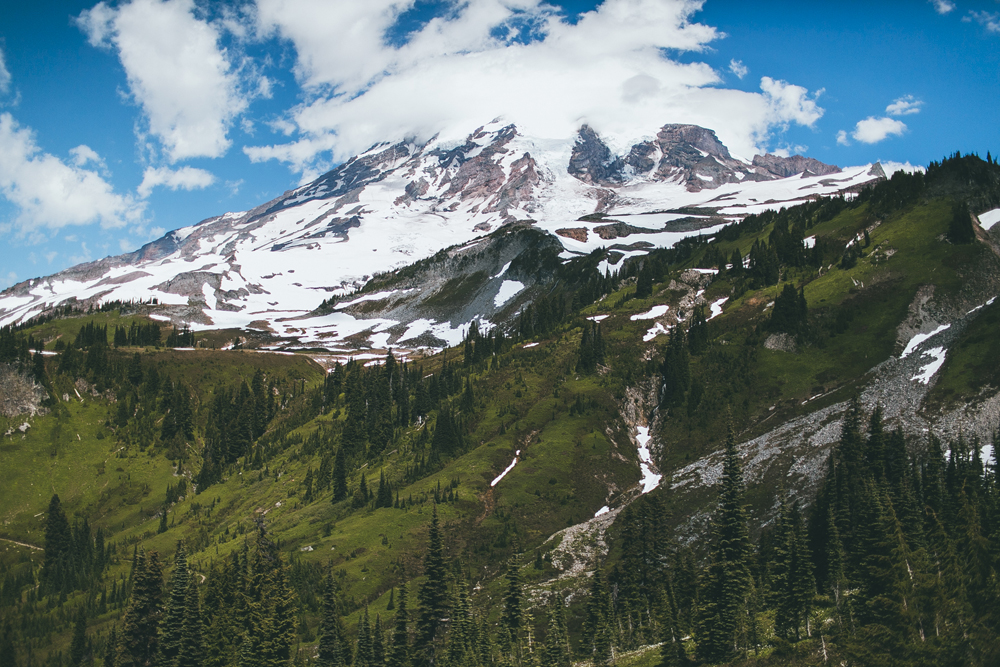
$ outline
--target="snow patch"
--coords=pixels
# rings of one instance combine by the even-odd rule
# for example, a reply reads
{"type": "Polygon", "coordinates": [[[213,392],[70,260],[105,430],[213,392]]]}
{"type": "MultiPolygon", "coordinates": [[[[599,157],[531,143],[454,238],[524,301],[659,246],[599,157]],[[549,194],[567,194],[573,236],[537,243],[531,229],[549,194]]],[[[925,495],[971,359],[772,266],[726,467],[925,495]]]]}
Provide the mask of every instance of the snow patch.
{"type": "Polygon", "coordinates": [[[609,512],[610,510],[609,506],[605,505],[594,514],[595,518],[600,516],[609,512]]]}
{"type": "Polygon", "coordinates": [[[654,324],[654,326],[647,331],[643,338],[643,342],[649,342],[658,336],[669,332],[669,328],[658,322],[654,324]]]}
{"type": "Polygon", "coordinates": [[[946,353],[944,347],[936,347],[924,352],[923,356],[931,357],[932,361],[923,366],[918,374],[912,377],[911,380],[920,382],[928,385],[931,378],[941,367],[945,361],[946,353]]]}
{"type": "Polygon", "coordinates": [[[502,268],[493,278],[498,278],[504,275],[512,264],[512,261],[508,261],[502,268]]]}
{"type": "Polygon", "coordinates": [[[723,297],[710,304],[710,309],[711,315],[706,319],[710,320],[722,314],[723,310],[722,309],[723,304],[728,301],[728,297],[723,297]]]}
{"type": "Polygon", "coordinates": [[[508,301],[525,288],[525,285],[519,281],[504,280],[497,295],[494,298],[495,307],[499,307],[508,301]]]}
{"type": "Polygon", "coordinates": [[[662,475],[656,473],[651,469],[652,462],[648,444],[651,438],[648,427],[638,427],[636,438],[639,444],[638,453],[640,460],[640,466],[643,478],[642,477],[643,494],[647,493],[657,487],[662,479],[662,475]]]}
{"type": "Polygon", "coordinates": [[[989,230],[998,222],[1000,222],[1000,208],[996,208],[979,215],[978,217],[980,224],[984,229],[989,230]]]}
{"type": "Polygon", "coordinates": [[[609,317],[609,314],[603,314],[601,315],[590,316],[585,319],[587,319],[596,322],[600,322],[609,317]]]}
{"type": "Polygon", "coordinates": [[[906,358],[911,353],[922,343],[932,337],[950,328],[951,324],[945,324],[940,326],[933,331],[927,334],[919,333],[913,336],[907,344],[900,356],[900,359],[906,358]]]}
{"type": "Polygon", "coordinates": [[[521,450],[517,450],[514,458],[510,465],[498,476],[491,482],[490,486],[495,487],[515,466],[518,461],[518,457],[521,450]]]}
{"type": "Polygon", "coordinates": [[[816,236],[811,236],[803,239],[803,243],[805,247],[810,249],[815,247],[816,241],[816,236]]]}
{"type": "Polygon", "coordinates": [[[530,343],[523,345],[524,350],[525,349],[535,347],[539,345],[539,343],[537,342],[532,342],[534,343],[530,343]]]}
{"type": "Polygon", "coordinates": [[[644,313],[635,314],[630,317],[631,321],[654,319],[663,316],[668,311],[669,307],[668,305],[657,305],[650,310],[644,313]]]}

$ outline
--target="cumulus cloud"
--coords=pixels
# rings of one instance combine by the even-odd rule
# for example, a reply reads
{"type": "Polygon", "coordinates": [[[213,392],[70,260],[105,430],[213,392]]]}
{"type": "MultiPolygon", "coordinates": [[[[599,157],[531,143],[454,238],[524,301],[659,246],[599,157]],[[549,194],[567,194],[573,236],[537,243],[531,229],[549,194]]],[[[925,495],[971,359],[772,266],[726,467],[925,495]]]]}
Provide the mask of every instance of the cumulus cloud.
{"type": "Polygon", "coordinates": [[[742,60],[731,59],[729,66],[729,71],[737,76],[741,81],[749,72],[749,68],[743,64],[742,60]]]}
{"type": "Polygon", "coordinates": [[[844,146],[850,146],[850,141],[848,137],[848,133],[844,130],[840,130],[837,134],[837,144],[844,146]]]}
{"type": "Polygon", "coordinates": [[[966,22],[974,21],[978,23],[988,32],[995,34],[1000,34],[1000,13],[983,11],[970,10],[969,12],[962,20],[966,22]]]}
{"type": "Polygon", "coordinates": [[[12,81],[12,76],[7,68],[4,54],[2,50],[0,50],[0,95],[5,95],[9,93],[12,81]]]}
{"type": "Polygon", "coordinates": [[[896,99],[896,100],[886,107],[886,111],[889,115],[898,116],[916,114],[920,112],[923,102],[914,98],[911,94],[896,99]]]}
{"type": "Polygon", "coordinates": [[[85,167],[89,162],[104,168],[104,162],[97,152],[85,145],[80,145],[69,150],[73,163],[76,167],[85,167]]]}
{"type": "Polygon", "coordinates": [[[943,15],[948,13],[955,9],[955,4],[949,0],[929,0],[934,6],[936,11],[940,14],[943,15]]]}
{"type": "Polygon", "coordinates": [[[232,144],[227,134],[235,119],[248,106],[248,97],[241,92],[238,74],[227,58],[227,52],[219,46],[220,33],[216,26],[197,17],[194,0],[134,0],[113,8],[102,1],[76,19],[92,45],[115,49],[126,73],[130,93],[141,107],[148,123],[148,131],[160,139],[169,158],[173,161],[194,157],[220,157],[232,144]]]}
{"type": "Polygon", "coordinates": [[[857,141],[868,144],[872,144],[877,143],[891,136],[900,136],[906,131],[907,127],[902,121],[886,117],[869,117],[857,123],[855,128],[851,135],[857,141]]]}
{"type": "Polygon", "coordinates": [[[215,182],[215,175],[205,170],[186,166],[175,170],[164,167],[157,168],[149,167],[144,172],[142,181],[137,190],[138,195],[143,198],[147,198],[155,187],[162,186],[174,190],[182,189],[189,191],[197,189],[202,189],[211,185],[215,182]]]}
{"type": "Polygon", "coordinates": [[[9,112],[0,115],[0,193],[21,211],[14,223],[25,233],[37,231],[45,227],[55,229],[73,225],[100,223],[104,228],[120,227],[141,220],[144,206],[129,195],[117,194],[109,183],[96,172],[77,165],[77,155],[72,156],[74,164],[68,164],[59,158],[40,150],[30,129],[19,125],[9,112]]]}
{"type": "Polygon", "coordinates": [[[620,143],[651,136],[666,122],[694,123],[713,128],[734,153],[750,156],[765,146],[775,130],[794,123],[812,126],[823,113],[814,94],[799,86],[764,77],[760,93],[721,89],[719,74],[703,62],[680,63],[666,54],[702,51],[721,34],[691,19],[702,3],[694,0],[607,0],[571,25],[541,0],[485,0],[454,5],[453,11],[411,31],[400,45],[386,39],[412,2],[377,0],[361,3],[331,3],[320,0],[258,0],[258,32],[289,40],[298,54],[294,72],[311,97],[287,115],[288,143],[244,148],[252,160],[279,159],[307,175],[360,152],[379,141],[405,138],[426,139],[436,134],[444,141],[459,141],[475,128],[499,116],[538,138],[567,138],[587,122],[610,141],[620,143]]]}

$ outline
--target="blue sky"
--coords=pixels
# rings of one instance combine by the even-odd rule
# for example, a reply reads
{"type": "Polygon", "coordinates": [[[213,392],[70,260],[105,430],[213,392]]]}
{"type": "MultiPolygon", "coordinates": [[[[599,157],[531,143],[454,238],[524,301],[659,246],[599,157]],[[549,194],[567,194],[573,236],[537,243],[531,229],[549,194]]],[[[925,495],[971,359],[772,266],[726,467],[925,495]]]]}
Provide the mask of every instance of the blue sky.
{"type": "Polygon", "coordinates": [[[378,141],[440,135],[456,139],[500,115],[539,137],[566,138],[584,121],[620,145],[651,134],[665,122],[694,122],[714,128],[732,151],[746,158],[759,151],[797,152],[843,166],[880,160],[924,164],[956,150],[1000,153],[1000,2],[956,0],[828,3],[661,0],[543,3],[536,0],[367,0],[363,3],[319,0],[247,0],[224,3],[190,0],[131,0],[127,2],[4,3],[0,46],[0,287],[134,248],[168,231],[226,211],[247,210],[311,178],[378,141]]]}

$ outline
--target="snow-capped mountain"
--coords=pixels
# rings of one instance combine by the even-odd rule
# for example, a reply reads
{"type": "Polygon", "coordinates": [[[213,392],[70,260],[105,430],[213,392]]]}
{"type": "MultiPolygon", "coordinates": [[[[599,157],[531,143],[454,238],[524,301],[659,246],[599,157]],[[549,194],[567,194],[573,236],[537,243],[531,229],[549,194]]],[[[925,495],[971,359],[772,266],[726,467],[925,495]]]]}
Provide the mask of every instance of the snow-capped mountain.
{"type": "MultiPolygon", "coordinates": [[[[158,299],[155,317],[188,323],[195,329],[260,327],[304,345],[360,347],[395,344],[431,333],[431,340],[453,342],[461,338],[462,322],[452,317],[428,318],[418,309],[396,309],[402,319],[372,320],[343,312],[345,301],[333,316],[308,317],[325,298],[353,292],[375,275],[408,265],[448,247],[465,245],[505,225],[520,222],[553,234],[563,246],[562,260],[617,242],[629,255],[669,245],[698,229],[703,234],[752,212],[798,203],[816,195],[850,191],[884,175],[878,164],[841,170],[806,157],[757,156],[751,161],[733,157],[711,130],[689,125],[667,125],[618,156],[587,125],[566,141],[541,140],[521,135],[515,127],[496,121],[472,132],[461,145],[444,145],[437,140],[377,145],[312,182],[252,210],[221,215],[172,232],[134,252],[73,267],[49,277],[19,283],[0,294],[0,325],[24,321],[68,302],[91,306],[105,301],[158,299]],[[679,209],[700,208],[695,217],[679,209]]],[[[524,284],[506,274],[511,258],[501,253],[490,261],[495,265],[482,319],[506,307],[524,284]]]]}

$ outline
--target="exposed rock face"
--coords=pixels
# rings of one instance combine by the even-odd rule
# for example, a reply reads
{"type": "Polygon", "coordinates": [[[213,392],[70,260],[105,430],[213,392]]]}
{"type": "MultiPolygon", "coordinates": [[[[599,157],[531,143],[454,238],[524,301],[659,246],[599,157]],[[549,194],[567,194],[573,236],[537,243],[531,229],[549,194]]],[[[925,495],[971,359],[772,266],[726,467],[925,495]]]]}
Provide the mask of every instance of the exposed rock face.
{"type": "Polygon", "coordinates": [[[7,417],[13,417],[22,414],[36,415],[42,410],[41,403],[45,396],[45,390],[27,374],[8,364],[0,364],[0,415],[7,417]]]}
{"type": "Polygon", "coordinates": [[[733,157],[712,130],[693,125],[672,124],[661,127],[654,141],[643,141],[632,146],[625,157],[615,156],[595,131],[586,125],[581,128],[569,163],[569,174],[588,184],[616,187],[642,181],[670,181],[683,183],[688,191],[698,191],[727,183],[774,180],[799,174],[823,175],[841,172],[839,168],[803,156],[781,157],[774,155],[755,156],[750,164],[733,157]]]}
{"type": "Polygon", "coordinates": [[[819,175],[826,175],[842,171],[837,167],[823,163],[813,158],[809,158],[798,155],[783,158],[772,154],[754,156],[753,165],[764,169],[777,177],[782,178],[793,176],[798,174],[819,175]]]}

